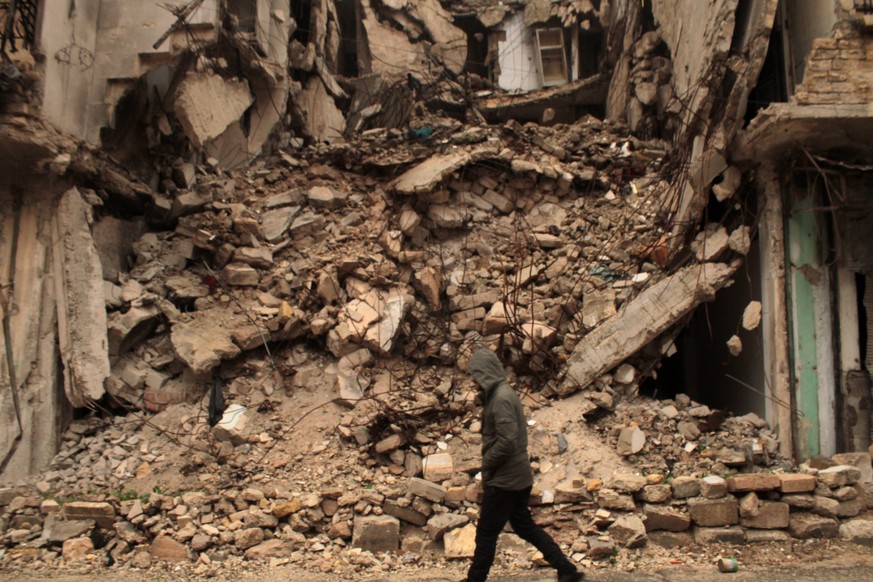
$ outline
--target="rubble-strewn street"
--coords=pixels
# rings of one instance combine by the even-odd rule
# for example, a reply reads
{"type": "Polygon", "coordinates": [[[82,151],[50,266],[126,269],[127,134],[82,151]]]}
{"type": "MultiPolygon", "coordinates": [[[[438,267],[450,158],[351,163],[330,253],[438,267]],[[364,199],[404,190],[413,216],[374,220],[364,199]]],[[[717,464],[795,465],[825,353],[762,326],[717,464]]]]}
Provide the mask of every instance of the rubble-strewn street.
{"type": "MultiPolygon", "coordinates": [[[[625,573],[664,579],[717,576],[717,559],[736,557],[743,573],[812,562],[870,569],[864,550],[873,540],[868,307],[873,304],[858,191],[868,181],[865,146],[831,140],[826,150],[765,135],[758,127],[786,115],[766,87],[783,31],[786,2],[684,1],[685,12],[665,2],[536,0],[526,2],[357,0],[177,1],[147,14],[138,6],[92,0],[61,15],[33,2],[0,3],[4,41],[0,71],[0,301],[3,318],[0,405],[0,568],[14,575],[146,577],[412,580],[460,577],[473,553],[481,496],[479,391],[464,369],[473,350],[487,346],[499,355],[525,406],[535,482],[531,500],[535,517],[594,581],[625,573]],[[55,34],[70,29],[73,41],[49,56],[55,34]],[[822,206],[834,219],[815,222],[822,206]],[[58,103],[61,86],[72,105],[58,103]]],[[[842,1],[833,11],[832,39],[816,39],[793,107],[815,106],[815,94],[853,104],[867,90],[871,15],[842,1]],[[854,86],[842,70],[859,69],[854,86]]],[[[495,579],[539,580],[543,558],[508,531],[500,537],[495,579]]]]}

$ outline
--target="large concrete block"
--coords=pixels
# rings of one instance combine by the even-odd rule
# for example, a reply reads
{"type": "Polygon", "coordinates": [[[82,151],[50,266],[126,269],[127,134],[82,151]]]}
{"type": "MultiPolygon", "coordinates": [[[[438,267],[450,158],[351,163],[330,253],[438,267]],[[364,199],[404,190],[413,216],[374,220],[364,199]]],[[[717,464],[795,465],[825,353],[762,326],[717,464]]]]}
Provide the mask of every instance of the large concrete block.
{"type": "Polygon", "coordinates": [[[740,527],[735,526],[731,527],[696,527],[694,531],[694,539],[696,543],[701,545],[718,544],[743,544],[746,540],[746,536],[744,530],[740,527]]]}
{"type": "Polygon", "coordinates": [[[115,510],[111,504],[103,502],[92,502],[76,501],[68,503],[63,506],[63,515],[66,520],[92,520],[99,526],[106,529],[111,528],[115,519],[115,510]]]}
{"type": "Polygon", "coordinates": [[[787,503],[768,501],[761,501],[758,506],[756,515],[750,516],[744,516],[741,521],[741,525],[746,528],[763,529],[778,529],[788,527],[789,521],[789,507],[787,503]]]}
{"type": "Polygon", "coordinates": [[[229,79],[213,74],[189,72],[182,81],[177,91],[174,107],[178,119],[186,135],[196,147],[202,147],[207,142],[218,137],[233,123],[241,119],[242,115],[251,105],[254,99],[246,80],[229,79]]]}
{"type": "Polygon", "coordinates": [[[655,531],[660,530],[676,532],[684,531],[689,529],[691,525],[691,519],[689,515],[676,509],[665,507],[648,505],[644,509],[646,531],[655,531]]]}
{"type": "Polygon", "coordinates": [[[780,476],[775,474],[757,473],[743,474],[734,476],[727,479],[728,492],[734,492],[767,491],[777,489],[781,483],[780,476]]]}
{"type": "Polygon", "coordinates": [[[475,540],[476,528],[473,524],[469,524],[461,528],[455,529],[444,534],[444,545],[446,558],[468,558],[472,557],[475,549],[475,540]]]}
{"type": "Polygon", "coordinates": [[[440,482],[451,478],[454,472],[452,456],[447,453],[438,453],[426,456],[423,462],[423,475],[426,480],[434,482],[440,482]]]}
{"type": "Polygon", "coordinates": [[[703,498],[696,498],[689,500],[688,504],[689,508],[689,514],[696,525],[706,527],[714,527],[738,524],[739,520],[738,502],[735,497],[729,496],[721,499],[710,500],[703,498]]]}
{"type": "MultiPolygon", "coordinates": [[[[446,497],[447,489],[443,486],[421,478],[413,477],[408,481],[408,492],[439,504],[446,497]]],[[[455,501],[462,501],[464,497],[461,498],[455,501]]]]}
{"type": "Polygon", "coordinates": [[[362,549],[375,552],[394,551],[399,548],[400,534],[400,521],[393,516],[383,515],[381,516],[356,516],[354,519],[352,545],[362,549]]]}
{"type": "Polygon", "coordinates": [[[820,538],[834,538],[838,536],[839,530],[839,522],[835,519],[803,512],[798,512],[791,514],[789,521],[789,533],[794,537],[799,539],[820,538]]]}
{"type": "Polygon", "coordinates": [[[700,480],[700,495],[708,499],[718,499],[724,497],[727,493],[727,483],[722,477],[715,475],[709,475],[700,480]]]}
{"type": "Polygon", "coordinates": [[[779,474],[780,482],[779,491],[786,494],[801,493],[807,493],[813,491],[816,485],[816,478],[812,475],[795,473],[779,474]]]}
{"type": "Polygon", "coordinates": [[[818,474],[818,482],[832,488],[850,485],[857,483],[861,477],[861,471],[856,467],[852,465],[839,465],[820,470],[818,474]]]}

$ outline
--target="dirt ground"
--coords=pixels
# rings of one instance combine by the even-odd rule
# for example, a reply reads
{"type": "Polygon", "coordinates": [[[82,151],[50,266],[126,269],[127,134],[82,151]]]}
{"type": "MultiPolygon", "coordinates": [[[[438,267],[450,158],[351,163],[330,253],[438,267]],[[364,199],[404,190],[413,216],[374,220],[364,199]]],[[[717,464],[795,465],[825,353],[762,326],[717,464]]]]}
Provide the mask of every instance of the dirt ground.
{"type": "MultiPolygon", "coordinates": [[[[678,581],[726,579],[735,581],[812,582],[873,579],[873,548],[837,541],[818,540],[809,542],[769,543],[743,546],[697,547],[671,551],[667,555],[656,549],[645,549],[604,562],[597,562],[584,569],[589,580],[608,582],[620,580],[673,580],[678,581]],[[715,564],[719,557],[735,557],[741,565],[737,574],[719,574],[715,564]]],[[[379,571],[379,567],[351,575],[340,575],[329,572],[312,572],[295,565],[270,565],[262,562],[230,561],[220,564],[157,565],[147,570],[104,568],[92,564],[36,571],[32,568],[0,571],[0,581],[31,582],[49,580],[56,582],[91,582],[97,580],[167,582],[171,581],[254,582],[266,579],[300,582],[344,582],[351,580],[366,582],[431,582],[458,581],[463,579],[469,560],[458,560],[440,564],[429,563],[420,565],[413,563],[399,571],[379,571]]],[[[528,569],[498,558],[489,581],[494,582],[544,582],[554,580],[554,572],[546,568],[528,569]]]]}

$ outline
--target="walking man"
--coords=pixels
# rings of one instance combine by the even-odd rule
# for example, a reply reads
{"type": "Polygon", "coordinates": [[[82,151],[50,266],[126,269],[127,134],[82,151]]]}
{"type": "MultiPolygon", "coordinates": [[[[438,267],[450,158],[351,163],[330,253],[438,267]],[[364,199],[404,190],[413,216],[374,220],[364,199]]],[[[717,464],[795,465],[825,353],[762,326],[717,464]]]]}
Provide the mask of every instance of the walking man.
{"type": "Polygon", "coordinates": [[[518,395],[506,380],[504,369],[496,354],[487,348],[475,351],[468,364],[467,371],[477,382],[482,393],[483,408],[482,421],[482,458],[481,469],[484,492],[476,534],[476,548],[465,582],[485,582],[495,557],[498,536],[508,520],[516,534],[536,547],[551,566],[558,570],[558,582],[580,582],[585,578],[568,559],[550,536],[534,523],[528,504],[533,482],[527,447],[527,425],[518,395]]]}

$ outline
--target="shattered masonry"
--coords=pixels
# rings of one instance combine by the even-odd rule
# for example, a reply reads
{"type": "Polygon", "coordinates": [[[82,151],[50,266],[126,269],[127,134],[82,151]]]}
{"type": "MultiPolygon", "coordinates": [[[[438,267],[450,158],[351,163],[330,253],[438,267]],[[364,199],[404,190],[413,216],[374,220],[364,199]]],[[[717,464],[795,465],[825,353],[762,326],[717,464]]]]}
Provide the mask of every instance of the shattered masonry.
{"type": "MultiPolygon", "coordinates": [[[[186,563],[207,574],[212,558],[273,559],[321,570],[342,562],[343,574],[404,566],[399,550],[437,562],[471,556],[480,495],[478,407],[463,367],[475,347],[493,347],[506,364],[528,410],[536,483],[531,503],[586,568],[637,548],[830,538],[869,543],[873,539],[869,347],[862,327],[870,308],[869,173],[871,18],[846,1],[810,19],[809,31],[785,27],[789,2],[604,1],[194,0],[163,6],[89,0],[70,11],[17,11],[20,34],[4,34],[0,78],[0,301],[4,323],[0,364],[0,475],[0,563],[72,564],[101,552],[123,568],[146,568],[158,561],[186,563]],[[803,58],[773,52],[784,42],[803,58]]],[[[530,566],[519,544],[506,558],[530,566]]]]}

